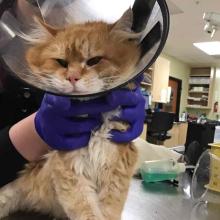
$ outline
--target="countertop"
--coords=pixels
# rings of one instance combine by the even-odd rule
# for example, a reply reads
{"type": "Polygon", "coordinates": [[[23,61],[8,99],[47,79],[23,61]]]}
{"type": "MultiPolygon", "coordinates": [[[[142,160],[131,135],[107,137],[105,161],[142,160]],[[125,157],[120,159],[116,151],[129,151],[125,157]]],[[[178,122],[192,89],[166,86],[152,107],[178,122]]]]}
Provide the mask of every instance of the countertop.
{"type": "Polygon", "coordinates": [[[220,205],[200,203],[196,203],[192,201],[190,194],[190,181],[187,175],[185,175],[181,182],[179,187],[173,186],[172,184],[163,182],[158,183],[154,183],[145,184],[140,180],[133,180],[131,186],[128,199],[124,211],[122,220],[220,220],[220,205]]]}
{"type": "MultiPolygon", "coordinates": [[[[138,179],[134,179],[132,180],[127,201],[122,216],[122,220],[220,220],[220,205],[212,204],[199,203],[195,204],[190,197],[190,181],[188,175],[184,174],[184,175],[180,182],[179,187],[175,186],[170,183],[164,182],[159,183],[143,184],[142,180],[138,179]]],[[[48,217],[35,214],[30,214],[19,213],[3,219],[6,220],[48,220],[53,219],[48,217]]]]}

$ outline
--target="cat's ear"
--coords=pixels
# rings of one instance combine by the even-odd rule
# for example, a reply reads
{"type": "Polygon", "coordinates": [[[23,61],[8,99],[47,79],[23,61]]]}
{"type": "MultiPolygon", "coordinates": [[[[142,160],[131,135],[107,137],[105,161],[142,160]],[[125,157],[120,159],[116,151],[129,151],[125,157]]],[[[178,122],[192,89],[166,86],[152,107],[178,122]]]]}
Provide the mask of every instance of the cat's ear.
{"type": "Polygon", "coordinates": [[[39,43],[43,43],[47,41],[49,39],[55,36],[58,32],[62,30],[62,29],[55,27],[54,27],[50,25],[45,23],[41,18],[34,16],[34,18],[33,18],[35,22],[34,21],[33,28],[27,33],[19,33],[19,36],[28,42],[32,44],[39,43]]]}
{"type": "Polygon", "coordinates": [[[131,8],[129,8],[121,17],[117,22],[113,24],[111,31],[112,36],[116,37],[121,40],[139,40],[141,36],[141,33],[137,33],[133,32],[131,28],[132,28],[133,20],[133,12],[131,8]]]}
{"type": "Polygon", "coordinates": [[[128,9],[128,10],[124,12],[124,13],[121,17],[114,25],[112,31],[120,31],[131,32],[131,29],[133,21],[133,13],[131,8],[128,9]]]}
{"type": "Polygon", "coordinates": [[[44,31],[48,32],[46,33],[53,36],[54,36],[62,29],[56,28],[58,27],[53,27],[53,26],[46,23],[42,20],[42,18],[36,16],[35,15],[34,20],[39,27],[40,28],[44,31]]]}

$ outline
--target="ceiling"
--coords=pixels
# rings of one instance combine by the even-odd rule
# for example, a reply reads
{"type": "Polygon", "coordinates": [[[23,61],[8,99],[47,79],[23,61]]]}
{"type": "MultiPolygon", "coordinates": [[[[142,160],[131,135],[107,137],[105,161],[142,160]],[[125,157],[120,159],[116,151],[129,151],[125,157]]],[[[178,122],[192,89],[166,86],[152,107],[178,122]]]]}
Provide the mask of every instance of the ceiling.
{"type": "Polygon", "coordinates": [[[220,0],[165,0],[167,1],[171,16],[170,17],[170,30],[169,34],[168,39],[163,52],[167,54],[171,55],[184,62],[192,66],[220,66],[220,59],[212,57],[206,54],[192,45],[196,42],[215,41],[220,41],[220,30],[216,32],[213,38],[211,39],[210,35],[204,32],[203,27],[204,29],[205,22],[203,19],[203,13],[212,11],[213,12],[220,12],[220,0]]]}

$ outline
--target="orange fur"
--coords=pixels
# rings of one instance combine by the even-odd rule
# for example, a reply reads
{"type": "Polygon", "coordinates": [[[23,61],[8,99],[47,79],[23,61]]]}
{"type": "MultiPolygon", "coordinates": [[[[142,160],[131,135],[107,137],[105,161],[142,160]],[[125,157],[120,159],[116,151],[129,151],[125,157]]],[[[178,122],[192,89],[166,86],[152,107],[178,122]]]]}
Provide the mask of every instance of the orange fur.
{"type": "Polygon", "coordinates": [[[137,158],[137,152],[135,147],[131,143],[125,144],[118,144],[110,142],[103,134],[107,135],[108,130],[115,128],[124,130],[128,127],[106,120],[99,131],[95,132],[87,148],[82,149],[70,152],[66,152],[52,151],[45,156],[39,161],[28,164],[18,179],[0,190],[0,218],[6,216],[12,212],[18,210],[33,210],[52,215],[59,218],[63,218],[67,217],[72,220],[119,220],[121,215],[128,191],[130,180],[133,174],[135,165],[137,158]]]}
{"type": "MultiPolygon", "coordinates": [[[[89,22],[85,24],[71,25],[59,31],[57,31],[55,35],[48,34],[48,37],[46,41],[39,43],[32,47],[27,51],[26,58],[31,69],[34,74],[46,74],[53,75],[59,79],[68,81],[68,77],[77,75],[77,79],[84,79],[93,81],[92,80],[95,73],[100,80],[110,77],[111,80],[105,84],[105,89],[109,83],[114,83],[113,75],[118,81],[118,79],[122,80],[132,74],[140,56],[140,52],[137,46],[137,42],[128,39],[118,31],[114,31],[114,26],[101,22],[89,22]],[[104,57],[97,65],[89,66],[85,63],[90,59],[99,56],[104,57]],[[56,59],[63,59],[68,62],[68,66],[64,67],[59,64],[56,59]]],[[[89,89],[89,83],[85,86],[89,89]]],[[[104,88],[97,88],[98,91],[104,88]]],[[[79,88],[77,91],[81,92],[79,88]]]]}
{"type": "MultiPolygon", "coordinates": [[[[137,152],[132,143],[122,144],[117,144],[109,141],[108,136],[110,129],[116,129],[124,131],[129,127],[124,123],[111,121],[110,119],[118,114],[117,110],[103,115],[104,121],[102,126],[98,131],[94,132],[87,147],[71,152],[66,152],[52,151],[45,156],[39,161],[28,164],[17,180],[0,189],[0,218],[6,216],[12,212],[18,210],[34,210],[63,218],[67,217],[71,220],[119,220],[126,199],[130,181],[133,174],[137,157],[137,152]]],[[[84,79],[84,85],[92,90],[91,81],[97,86],[97,81],[103,79],[104,84],[100,82],[99,92],[103,86],[107,86],[116,79],[111,76],[118,76],[120,79],[132,72],[139,58],[139,51],[137,46],[137,42],[133,40],[132,33],[126,33],[123,23],[118,23],[111,25],[101,22],[94,22],[90,23],[69,26],[62,30],[55,30],[45,24],[41,24],[43,28],[49,29],[47,38],[31,47],[27,53],[27,61],[34,74],[49,74],[64,80],[73,75],[79,79],[74,83],[73,88],[80,91],[84,89],[80,80],[84,79]],[[104,57],[96,64],[89,67],[86,63],[89,59],[99,56],[104,57]],[[61,66],[55,59],[65,59],[68,63],[68,67],[61,66]],[[78,81],[81,84],[77,86],[78,81]]]]}

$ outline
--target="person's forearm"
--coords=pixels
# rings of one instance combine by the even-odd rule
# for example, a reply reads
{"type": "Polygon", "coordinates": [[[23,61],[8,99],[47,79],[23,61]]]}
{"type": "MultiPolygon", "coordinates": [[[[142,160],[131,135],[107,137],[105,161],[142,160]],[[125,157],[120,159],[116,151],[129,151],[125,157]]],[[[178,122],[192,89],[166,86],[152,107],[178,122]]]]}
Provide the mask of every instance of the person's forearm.
{"type": "Polygon", "coordinates": [[[36,132],[34,123],[35,113],[34,113],[11,127],[9,131],[9,136],[11,140],[11,141],[16,149],[23,157],[29,161],[33,161],[37,160],[43,155],[48,152],[49,147],[48,146],[40,137],[36,132]]]}
{"type": "Polygon", "coordinates": [[[0,187],[1,187],[8,183],[12,181],[17,177],[17,173],[24,168],[24,164],[28,162],[25,158],[23,158],[21,154],[17,152],[17,151],[11,142],[10,138],[9,137],[9,127],[5,127],[4,129],[0,130],[0,187]]]}

